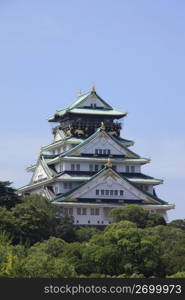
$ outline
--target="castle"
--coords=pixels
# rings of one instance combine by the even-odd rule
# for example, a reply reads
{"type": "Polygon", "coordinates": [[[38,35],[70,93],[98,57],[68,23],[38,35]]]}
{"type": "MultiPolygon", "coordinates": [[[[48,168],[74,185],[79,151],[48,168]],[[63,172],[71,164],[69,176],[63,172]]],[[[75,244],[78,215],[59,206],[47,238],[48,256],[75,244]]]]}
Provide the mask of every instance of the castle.
{"type": "Polygon", "coordinates": [[[141,170],[142,166],[150,162],[148,158],[141,157],[129,148],[134,145],[133,141],[122,138],[120,134],[122,126],[119,120],[128,114],[116,109],[115,109],[100,97],[93,86],[91,91],[83,94],[80,92],[76,100],[66,108],[55,112],[53,116],[48,119],[49,122],[57,123],[57,126],[53,128],[53,140],[51,144],[42,147],[37,162],[32,166],[27,169],[32,175],[29,184],[19,189],[22,194],[31,194],[35,193],[40,194],[46,197],[55,204],[61,206],[64,214],[73,216],[74,224],[85,225],[106,225],[111,223],[109,216],[110,210],[115,207],[121,207],[130,204],[137,204],[148,210],[155,212],[161,215],[166,219],[168,210],[173,209],[174,205],[169,204],[158,197],[155,191],[155,186],[163,183],[163,180],[154,178],[150,176],[143,174],[141,170]]]}

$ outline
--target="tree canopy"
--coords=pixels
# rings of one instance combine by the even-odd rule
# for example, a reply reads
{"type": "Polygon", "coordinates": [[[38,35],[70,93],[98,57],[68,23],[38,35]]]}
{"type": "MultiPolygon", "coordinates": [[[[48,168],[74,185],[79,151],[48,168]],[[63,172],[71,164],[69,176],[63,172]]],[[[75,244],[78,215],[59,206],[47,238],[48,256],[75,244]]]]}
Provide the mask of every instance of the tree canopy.
{"type": "Polygon", "coordinates": [[[36,278],[40,277],[47,278],[68,278],[75,277],[82,278],[86,277],[93,278],[101,278],[105,277],[118,278],[123,278],[166,277],[173,278],[185,277],[185,220],[175,220],[167,224],[161,216],[150,212],[138,206],[128,205],[120,209],[113,209],[110,214],[113,220],[113,224],[101,228],[77,226],[73,225],[71,218],[63,215],[59,207],[54,205],[40,195],[29,195],[31,196],[22,197],[21,202],[11,206],[0,205],[0,277],[19,278],[36,278]]]}

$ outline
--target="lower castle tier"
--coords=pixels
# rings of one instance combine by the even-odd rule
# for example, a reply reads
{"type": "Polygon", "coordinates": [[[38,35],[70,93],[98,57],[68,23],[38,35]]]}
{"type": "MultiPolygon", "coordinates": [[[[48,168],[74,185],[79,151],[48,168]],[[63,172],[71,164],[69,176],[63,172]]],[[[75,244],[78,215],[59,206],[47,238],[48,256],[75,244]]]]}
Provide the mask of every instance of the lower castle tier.
{"type": "Polygon", "coordinates": [[[49,122],[57,122],[58,124],[53,130],[54,139],[52,143],[46,146],[42,147],[36,164],[28,168],[28,171],[33,173],[29,184],[19,189],[22,194],[31,194],[35,193],[40,194],[46,197],[55,204],[61,206],[64,214],[73,216],[74,224],[85,225],[106,225],[112,223],[109,214],[110,210],[115,207],[121,207],[130,204],[136,204],[153,212],[159,213],[167,220],[167,210],[173,209],[174,205],[169,204],[157,197],[155,190],[155,186],[163,183],[163,181],[141,173],[141,167],[145,164],[150,163],[149,159],[141,157],[129,149],[135,142],[120,137],[121,124],[117,120],[126,116],[124,112],[114,109],[98,95],[93,87],[91,91],[87,93],[78,95],[77,99],[69,106],[65,109],[56,112],[53,116],[49,118],[49,122]]]}

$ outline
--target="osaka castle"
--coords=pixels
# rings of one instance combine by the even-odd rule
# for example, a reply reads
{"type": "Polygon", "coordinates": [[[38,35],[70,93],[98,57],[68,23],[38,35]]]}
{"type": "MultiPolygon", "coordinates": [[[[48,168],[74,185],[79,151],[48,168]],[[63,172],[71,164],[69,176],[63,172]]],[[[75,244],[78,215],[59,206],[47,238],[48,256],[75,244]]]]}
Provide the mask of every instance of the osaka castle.
{"type": "Polygon", "coordinates": [[[74,224],[85,225],[106,225],[111,223],[109,213],[112,208],[125,206],[131,204],[136,204],[146,209],[161,215],[166,219],[168,210],[174,208],[174,205],[169,204],[158,197],[155,190],[156,186],[163,183],[163,180],[151,177],[142,172],[142,167],[151,161],[147,158],[142,157],[129,149],[135,142],[126,139],[120,135],[122,127],[120,120],[124,118],[128,113],[115,109],[99,96],[93,86],[91,91],[83,94],[79,92],[77,99],[70,105],[66,108],[57,111],[47,120],[54,124],[52,131],[53,138],[51,144],[42,147],[36,163],[26,169],[33,174],[29,183],[18,190],[23,194],[40,194],[46,197],[56,205],[61,206],[62,210],[64,214],[73,216],[73,220],[74,224]]]}

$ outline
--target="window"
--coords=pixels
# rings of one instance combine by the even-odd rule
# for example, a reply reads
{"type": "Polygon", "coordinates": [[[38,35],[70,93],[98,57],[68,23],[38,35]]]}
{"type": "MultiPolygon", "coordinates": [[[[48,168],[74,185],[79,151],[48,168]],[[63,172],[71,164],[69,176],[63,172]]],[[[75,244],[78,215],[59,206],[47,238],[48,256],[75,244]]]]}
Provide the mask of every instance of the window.
{"type": "Polygon", "coordinates": [[[113,192],[115,191],[111,190],[110,191],[110,196],[113,196],[113,192]]]}
{"type": "Polygon", "coordinates": [[[82,215],[86,215],[86,208],[82,208],[82,215]]]}
{"type": "Polygon", "coordinates": [[[89,166],[89,170],[92,171],[93,171],[93,165],[91,163],[89,166]]]}
{"type": "Polygon", "coordinates": [[[90,224],[90,220],[88,220],[88,224],[90,224]]]}
{"type": "Polygon", "coordinates": [[[104,195],[104,190],[101,190],[101,195],[104,195]]]}
{"type": "Polygon", "coordinates": [[[68,214],[71,215],[73,215],[73,208],[69,208],[68,210],[68,214]]]}
{"type": "Polygon", "coordinates": [[[99,208],[91,208],[91,215],[99,215],[99,208]]]}
{"type": "Polygon", "coordinates": [[[66,207],[62,209],[63,214],[68,215],[73,215],[73,208],[70,208],[66,207]]]}
{"type": "Polygon", "coordinates": [[[134,173],[135,171],[135,166],[131,166],[131,172],[134,173]]]}
{"type": "Polygon", "coordinates": [[[96,104],[91,103],[91,108],[96,108],[96,104]]]}
{"type": "Polygon", "coordinates": [[[99,190],[96,190],[96,195],[99,195],[99,190]]]}
{"type": "Polygon", "coordinates": [[[143,189],[146,191],[148,191],[148,186],[143,186],[143,189]]]}
{"type": "Polygon", "coordinates": [[[117,196],[118,195],[118,191],[116,190],[114,190],[114,195],[117,196]]]}
{"type": "Polygon", "coordinates": [[[95,215],[99,215],[99,208],[95,208],[95,215]]]}
{"type": "Polygon", "coordinates": [[[97,165],[95,165],[95,171],[97,172],[99,170],[99,166],[97,165]]]}
{"type": "Polygon", "coordinates": [[[103,155],[101,154],[105,155],[109,155],[111,153],[110,149],[95,149],[95,154],[98,154],[103,155]]]}
{"type": "Polygon", "coordinates": [[[64,182],[64,189],[72,189],[72,183],[70,182],[64,182]]]}
{"type": "Polygon", "coordinates": [[[123,190],[120,190],[120,196],[123,196],[124,193],[123,190]]]}
{"type": "Polygon", "coordinates": [[[76,223],[79,223],[79,220],[77,220],[76,223]]]}
{"type": "Polygon", "coordinates": [[[109,195],[109,190],[104,191],[106,192],[106,195],[109,195]]]}
{"type": "Polygon", "coordinates": [[[77,208],[77,215],[81,215],[81,208],[77,208]]]}
{"type": "Polygon", "coordinates": [[[80,171],[80,164],[76,164],[76,170],[79,171],[80,171]]]}
{"type": "Polygon", "coordinates": [[[129,173],[129,169],[130,170],[128,165],[127,167],[126,165],[126,173],[129,173]]]}
{"type": "Polygon", "coordinates": [[[94,215],[95,214],[94,209],[95,208],[91,208],[91,215],[94,215]]]}
{"type": "Polygon", "coordinates": [[[76,171],[74,170],[80,171],[80,164],[76,164],[75,166],[75,164],[71,164],[71,171],[76,171]]]}

